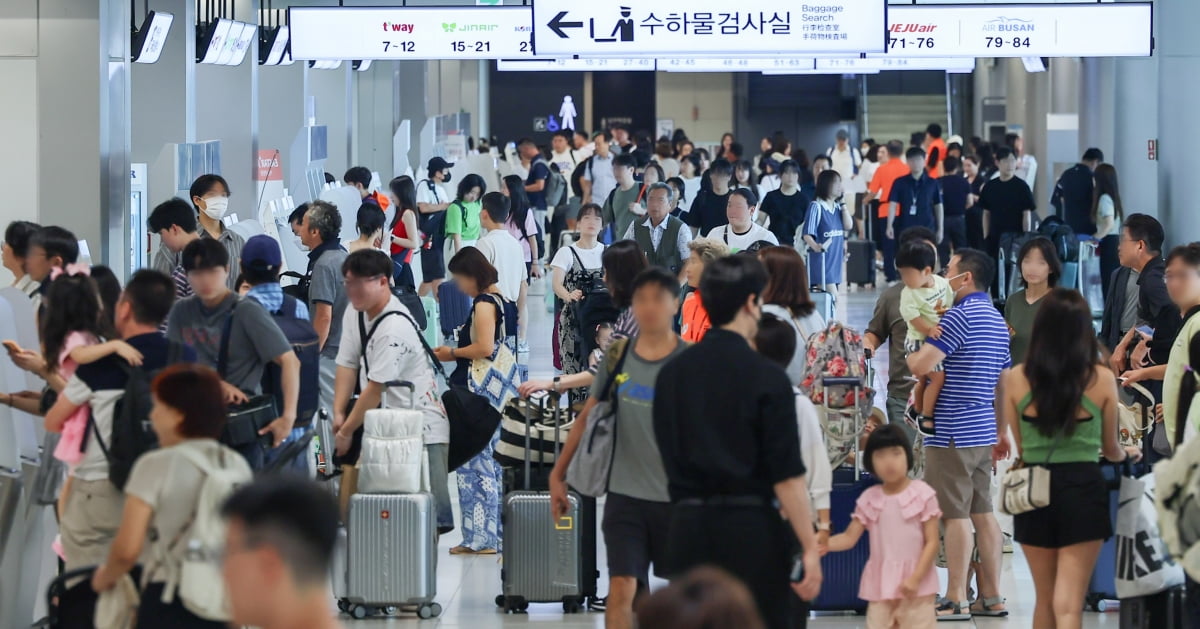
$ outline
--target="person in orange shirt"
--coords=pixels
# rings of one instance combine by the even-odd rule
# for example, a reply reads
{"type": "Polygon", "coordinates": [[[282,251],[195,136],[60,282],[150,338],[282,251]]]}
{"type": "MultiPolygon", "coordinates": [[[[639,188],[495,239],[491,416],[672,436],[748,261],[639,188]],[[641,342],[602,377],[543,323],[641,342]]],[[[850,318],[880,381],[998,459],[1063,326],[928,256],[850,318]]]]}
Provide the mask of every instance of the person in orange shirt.
{"type": "Polygon", "coordinates": [[[365,167],[359,166],[350,168],[345,174],[343,180],[346,184],[356,188],[364,203],[371,203],[380,207],[381,211],[386,212],[390,205],[390,201],[386,194],[382,194],[378,191],[371,191],[370,188],[372,177],[371,171],[365,167]]]}
{"type": "Polygon", "coordinates": [[[693,343],[699,342],[712,325],[707,312],[702,303],[698,287],[706,265],[714,260],[730,255],[730,248],[720,241],[706,238],[698,238],[689,242],[690,256],[686,264],[685,269],[689,290],[681,306],[681,336],[685,341],[693,343]]]}
{"type": "Polygon", "coordinates": [[[890,193],[893,185],[897,179],[909,174],[909,168],[903,158],[904,147],[901,142],[894,140],[887,143],[886,147],[888,160],[878,167],[868,186],[868,193],[863,203],[869,206],[873,202],[878,202],[876,218],[873,228],[873,236],[882,255],[883,269],[886,280],[890,283],[898,280],[898,273],[894,266],[895,241],[886,237],[890,193]]]}
{"type": "Polygon", "coordinates": [[[943,130],[939,123],[931,123],[926,130],[924,146],[927,158],[927,169],[932,178],[937,179],[944,175],[942,164],[947,156],[947,146],[942,138],[943,130]]]}

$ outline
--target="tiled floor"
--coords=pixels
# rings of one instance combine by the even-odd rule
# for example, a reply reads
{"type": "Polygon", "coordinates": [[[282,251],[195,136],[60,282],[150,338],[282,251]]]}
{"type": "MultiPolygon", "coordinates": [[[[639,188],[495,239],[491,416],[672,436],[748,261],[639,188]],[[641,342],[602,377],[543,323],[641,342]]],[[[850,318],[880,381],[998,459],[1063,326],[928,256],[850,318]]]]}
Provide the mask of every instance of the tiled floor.
{"type": "MultiPolygon", "coordinates": [[[[455,628],[487,629],[533,625],[545,627],[603,627],[603,614],[595,613],[564,616],[560,605],[532,605],[528,614],[506,616],[494,607],[494,598],[500,591],[500,559],[496,557],[465,557],[448,555],[446,551],[460,540],[455,533],[442,538],[438,570],[438,602],[444,606],[444,613],[437,619],[421,621],[410,615],[361,621],[345,620],[347,627],[420,626],[455,628]]],[[[1016,554],[1006,555],[1002,584],[1012,615],[1006,619],[978,619],[973,622],[945,623],[945,627],[1016,628],[1030,627],[1034,601],[1032,579],[1018,548],[1016,554]]],[[[551,374],[550,318],[546,313],[540,297],[531,297],[530,366],[534,378],[551,374]]],[[[870,291],[847,294],[844,300],[851,325],[861,329],[872,314],[876,293],[870,291]]],[[[865,627],[864,618],[854,616],[824,616],[810,620],[809,627],[865,627]]],[[[1115,628],[1119,625],[1117,615],[1085,612],[1084,628],[1108,627],[1115,628]]],[[[886,362],[880,362],[878,375],[881,385],[886,379],[886,362]]],[[[600,591],[606,592],[606,577],[602,575],[600,591]]],[[[604,557],[602,536],[600,557],[604,557]]]]}

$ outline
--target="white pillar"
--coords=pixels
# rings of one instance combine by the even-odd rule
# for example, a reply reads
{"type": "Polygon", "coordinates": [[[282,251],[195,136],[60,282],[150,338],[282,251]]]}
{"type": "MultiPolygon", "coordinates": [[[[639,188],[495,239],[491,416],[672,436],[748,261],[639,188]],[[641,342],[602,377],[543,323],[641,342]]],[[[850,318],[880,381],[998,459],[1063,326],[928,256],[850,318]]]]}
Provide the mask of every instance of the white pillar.
{"type": "MultiPolygon", "coordinates": [[[[1200,41],[1194,37],[1194,26],[1200,22],[1200,4],[1192,0],[1160,0],[1156,4],[1157,36],[1159,72],[1157,85],[1149,92],[1158,96],[1160,90],[1166,91],[1158,100],[1158,176],[1159,190],[1158,214],[1167,234],[1167,247],[1200,238],[1200,222],[1196,218],[1196,180],[1193,168],[1196,138],[1200,137],[1200,123],[1195,104],[1200,96],[1200,86],[1195,79],[1196,68],[1200,66],[1200,41]]],[[[1122,92],[1135,93],[1122,84],[1122,92]]]]}

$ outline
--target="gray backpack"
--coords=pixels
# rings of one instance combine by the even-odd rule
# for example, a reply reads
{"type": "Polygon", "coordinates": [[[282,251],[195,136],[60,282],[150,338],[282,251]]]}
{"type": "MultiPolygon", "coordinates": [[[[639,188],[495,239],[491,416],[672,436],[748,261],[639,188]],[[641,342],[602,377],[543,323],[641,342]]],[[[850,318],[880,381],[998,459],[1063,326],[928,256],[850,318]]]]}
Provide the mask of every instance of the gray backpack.
{"type": "MultiPolygon", "coordinates": [[[[569,187],[566,177],[552,165],[546,163],[550,173],[546,183],[546,201],[547,209],[554,209],[567,204],[569,187]]],[[[545,163],[545,160],[538,160],[545,163]]]]}
{"type": "Polygon", "coordinates": [[[607,492],[615,450],[617,423],[617,397],[613,388],[617,376],[621,371],[631,344],[626,340],[617,340],[610,349],[609,356],[619,354],[614,365],[607,355],[606,360],[608,368],[606,381],[596,404],[588,416],[583,437],[568,467],[567,474],[567,484],[582,495],[596,498],[604,496],[607,492]]]}

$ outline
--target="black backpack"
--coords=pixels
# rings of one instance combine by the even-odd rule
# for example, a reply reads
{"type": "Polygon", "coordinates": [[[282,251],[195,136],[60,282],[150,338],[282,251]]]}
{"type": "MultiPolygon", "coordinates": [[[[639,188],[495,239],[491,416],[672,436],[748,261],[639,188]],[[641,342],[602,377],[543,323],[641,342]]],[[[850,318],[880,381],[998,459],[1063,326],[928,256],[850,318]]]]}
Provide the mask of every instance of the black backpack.
{"type": "Polygon", "coordinates": [[[600,288],[585,292],[584,297],[573,304],[576,308],[578,327],[576,331],[577,346],[583,350],[580,354],[585,360],[597,346],[595,339],[597,326],[603,323],[615,323],[620,314],[619,310],[615,305],[610,294],[607,290],[600,288]]]}
{"type": "Polygon", "coordinates": [[[581,182],[585,173],[590,174],[592,161],[593,157],[589,156],[588,158],[578,163],[572,172],[570,178],[570,185],[573,195],[582,198],[583,192],[581,182]]]}
{"type": "MultiPolygon", "coordinates": [[[[119,357],[116,362],[127,377],[123,394],[116,402],[113,409],[111,432],[109,443],[105,443],[96,424],[94,413],[90,415],[88,420],[92,436],[96,439],[109,465],[109,480],[119,489],[123,491],[136,460],[144,453],[158,448],[159,444],[149,418],[153,405],[151,389],[151,383],[160,370],[149,371],[131,365],[119,357]]],[[[184,345],[168,340],[167,359],[163,368],[183,362],[184,345]]]]}
{"type": "Polygon", "coordinates": [[[1053,244],[1061,262],[1079,262],[1079,241],[1073,229],[1059,217],[1053,215],[1046,218],[1038,228],[1038,233],[1050,239],[1053,244]]]}
{"type": "MultiPolygon", "coordinates": [[[[280,310],[270,313],[273,319],[288,340],[300,362],[300,382],[295,427],[301,427],[309,425],[319,409],[320,403],[320,360],[321,350],[319,336],[310,321],[297,317],[298,300],[285,294],[280,310]]],[[[263,393],[272,396],[276,402],[276,408],[282,410],[284,406],[281,367],[272,361],[266,365],[263,372],[262,387],[263,393]]]]}

